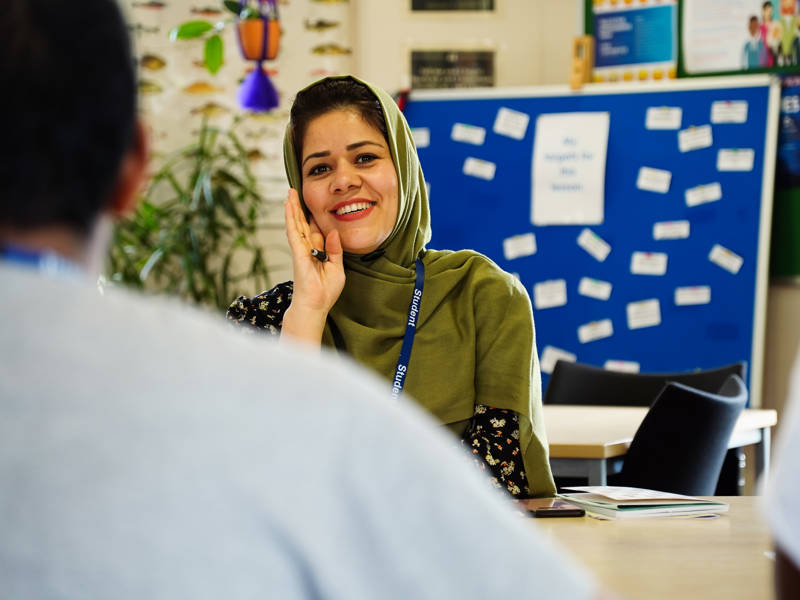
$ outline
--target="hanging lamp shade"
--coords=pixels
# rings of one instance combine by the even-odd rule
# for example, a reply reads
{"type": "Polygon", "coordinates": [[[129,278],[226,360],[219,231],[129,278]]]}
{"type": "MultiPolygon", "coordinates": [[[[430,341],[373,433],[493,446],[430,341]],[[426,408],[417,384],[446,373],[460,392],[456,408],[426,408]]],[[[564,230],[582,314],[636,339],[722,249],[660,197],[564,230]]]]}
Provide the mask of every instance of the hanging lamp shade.
{"type": "MultiPolygon", "coordinates": [[[[245,59],[255,61],[256,65],[252,72],[243,81],[239,91],[239,103],[243,108],[259,112],[266,112],[278,106],[279,101],[277,91],[261,65],[264,60],[272,60],[277,57],[280,39],[280,27],[276,0],[259,0],[259,9],[257,18],[242,19],[237,16],[236,23],[237,38],[242,55],[245,59]]],[[[243,10],[247,4],[247,0],[241,0],[240,5],[243,10]]]]}

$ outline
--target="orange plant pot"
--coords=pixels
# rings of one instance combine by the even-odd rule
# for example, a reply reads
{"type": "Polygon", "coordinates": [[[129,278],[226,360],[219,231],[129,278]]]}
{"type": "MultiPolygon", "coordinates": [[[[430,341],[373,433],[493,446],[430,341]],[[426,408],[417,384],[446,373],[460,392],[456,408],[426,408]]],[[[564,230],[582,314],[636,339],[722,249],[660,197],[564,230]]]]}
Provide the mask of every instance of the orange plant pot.
{"type": "MultiPolygon", "coordinates": [[[[248,60],[261,60],[264,40],[264,20],[260,19],[248,19],[238,23],[238,33],[244,57],[248,60]]],[[[268,60],[272,60],[277,56],[278,52],[280,37],[280,26],[278,21],[274,19],[267,20],[267,40],[266,38],[267,49],[265,57],[268,60]]]]}

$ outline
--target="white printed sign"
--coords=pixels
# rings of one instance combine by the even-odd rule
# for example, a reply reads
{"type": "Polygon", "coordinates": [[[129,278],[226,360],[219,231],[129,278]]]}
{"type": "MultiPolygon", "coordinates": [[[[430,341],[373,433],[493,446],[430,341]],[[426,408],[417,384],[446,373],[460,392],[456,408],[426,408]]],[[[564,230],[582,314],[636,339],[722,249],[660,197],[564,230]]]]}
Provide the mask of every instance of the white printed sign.
{"type": "Polygon", "coordinates": [[[485,140],[486,132],[485,128],[459,123],[454,123],[451,132],[451,139],[455,141],[469,143],[475,145],[483,145],[485,140]]]}
{"type": "Polygon", "coordinates": [[[711,112],[711,122],[715,124],[720,123],[744,123],[747,121],[748,109],[748,101],[716,101],[712,103],[711,112]]]}
{"type": "Polygon", "coordinates": [[[653,238],[656,240],[681,239],[687,239],[690,235],[690,222],[687,220],[681,220],[679,221],[667,221],[654,223],[653,230],[653,238]]]}
{"type": "Polygon", "coordinates": [[[463,166],[463,172],[465,175],[469,175],[490,181],[494,179],[496,168],[495,163],[471,157],[467,157],[463,166]]]}
{"type": "Polygon", "coordinates": [[[619,360],[609,359],[604,364],[603,368],[607,370],[626,373],[640,373],[640,365],[638,362],[619,360]]]}
{"type": "Polygon", "coordinates": [[[752,171],[754,163],[754,149],[719,149],[717,157],[717,170],[722,171],[752,171]]]}
{"type": "Polygon", "coordinates": [[[721,185],[717,182],[701,185],[690,188],[685,191],[685,197],[686,205],[690,207],[722,199],[722,192],[721,185]]]}
{"type": "Polygon", "coordinates": [[[430,144],[430,132],[429,128],[424,128],[420,127],[418,128],[411,128],[412,137],[413,137],[415,144],[418,149],[428,147],[430,144]]]}
{"type": "Polygon", "coordinates": [[[667,253],[649,252],[633,252],[631,260],[631,265],[630,269],[632,274],[653,275],[660,276],[666,274],[668,257],[667,253]]]}
{"type": "Polygon", "coordinates": [[[743,258],[737,254],[719,244],[715,244],[709,254],[709,260],[714,263],[733,274],[737,274],[743,263],[743,258]]]}
{"type": "Polygon", "coordinates": [[[503,249],[505,260],[512,260],[521,257],[533,255],[537,252],[536,238],[534,233],[527,233],[509,237],[503,240],[503,249]]]}
{"type": "Polygon", "coordinates": [[[540,361],[540,368],[541,372],[549,374],[553,372],[556,362],[560,360],[571,362],[576,362],[577,358],[576,355],[565,350],[548,345],[543,349],[540,361]]]}
{"type": "Polygon", "coordinates": [[[603,319],[603,320],[591,322],[580,326],[578,329],[578,338],[581,343],[586,343],[611,336],[613,333],[613,327],[611,319],[603,319]]]}
{"type": "Polygon", "coordinates": [[[525,136],[530,119],[528,114],[513,110],[502,106],[498,111],[493,127],[493,131],[498,134],[510,137],[521,141],[525,136]]]}
{"type": "Polygon", "coordinates": [[[626,307],[628,326],[629,329],[636,329],[660,325],[661,321],[660,304],[658,299],[649,299],[640,301],[628,303],[626,307]]]}
{"type": "Polygon", "coordinates": [[[680,128],[682,119],[682,109],[679,107],[665,107],[649,107],[646,112],[646,129],[653,130],[676,130],[680,128]]]}
{"type": "Polygon", "coordinates": [[[608,300],[612,291],[612,284],[608,282],[585,277],[582,277],[579,283],[578,293],[585,296],[601,300],[608,300]]]}
{"type": "Polygon", "coordinates": [[[541,282],[534,285],[534,306],[538,309],[543,309],[556,307],[565,305],[567,302],[567,293],[566,280],[561,279],[557,280],[550,280],[541,282]]]}
{"type": "Polygon", "coordinates": [[[678,136],[679,151],[683,152],[710,147],[713,143],[712,134],[712,130],[710,124],[697,127],[692,127],[679,131],[678,136]]]}
{"type": "Polygon", "coordinates": [[[685,287],[679,287],[675,289],[675,304],[679,306],[688,305],[697,305],[710,303],[711,299],[711,290],[710,286],[687,286],[685,287]]]}
{"type": "Polygon", "coordinates": [[[584,228],[577,239],[577,244],[581,247],[597,260],[603,262],[611,251],[611,246],[593,232],[587,228],[584,228]]]}
{"type": "Polygon", "coordinates": [[[636,185],[638,189],[660,193],[667,193],[669,190],[672,172],[664,170],[647,167],[641,167],[639,170],[636,185]]]}

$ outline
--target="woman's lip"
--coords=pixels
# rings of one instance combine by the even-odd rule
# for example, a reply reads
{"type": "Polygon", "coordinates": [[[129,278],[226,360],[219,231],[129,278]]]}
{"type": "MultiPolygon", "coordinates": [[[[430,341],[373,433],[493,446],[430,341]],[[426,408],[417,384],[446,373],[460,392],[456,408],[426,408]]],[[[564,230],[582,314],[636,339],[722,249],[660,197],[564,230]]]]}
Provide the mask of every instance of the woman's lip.
{"type": "Polygon", "coordinates": [[[365,198],[360,198],[356,197],[348,200],[339,202],[330,209],[330,212],[334,213],[344,207],[352,204],[359,203],[369,203],[374,205],[375,203],[365,198]]]}
{"type": "MultiPolygon", "coordinates": [[[[331,212],[332,216],[339,221],[352,221],[361,219],[366,217],[371,214],[371,213],[375,207],[375,203],[371,203],[371,205],[366,209],[345,214],[341,215],[336,214],[336,212],[331,212]]],[[[351,203],[349,202],[341,204],[343,206],[351,203]]]]}

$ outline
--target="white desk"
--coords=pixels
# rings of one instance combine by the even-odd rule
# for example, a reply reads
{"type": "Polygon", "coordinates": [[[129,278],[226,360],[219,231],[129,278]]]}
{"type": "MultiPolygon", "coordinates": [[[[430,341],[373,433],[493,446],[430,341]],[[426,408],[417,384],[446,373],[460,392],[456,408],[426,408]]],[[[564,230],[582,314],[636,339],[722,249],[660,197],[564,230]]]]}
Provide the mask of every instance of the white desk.
{"type": "MultiPolygon", "coordinates": [[[[619,472],[623,457],[635,433],[647,412],[648,407],[622,407],[566,405],[544,405],[545,427],[549,443],[550,461],[554,476],[587,477],[590,485],[606,485],[608,475],[619,472]]],[[[769,469],[770,447],[770,428],[778,422],[776,410],[745,409],[740,416],[731,437],[729,448],[754,445],[756,449],[755,462],[756,477],[769,469]]]]}

